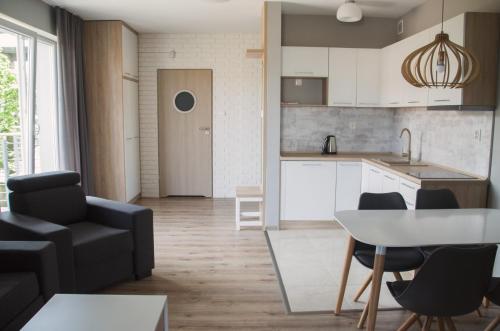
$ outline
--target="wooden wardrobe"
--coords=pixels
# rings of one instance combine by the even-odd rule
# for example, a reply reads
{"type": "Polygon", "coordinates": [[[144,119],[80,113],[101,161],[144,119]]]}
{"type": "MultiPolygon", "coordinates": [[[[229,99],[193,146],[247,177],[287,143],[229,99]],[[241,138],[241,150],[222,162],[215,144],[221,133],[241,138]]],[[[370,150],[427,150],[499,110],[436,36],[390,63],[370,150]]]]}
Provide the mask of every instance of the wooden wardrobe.
{"type": "Polygon", "coordinates": [[[97,196],[109,199],[126,202],[135,201],[141,194],[140,181],[139,122],[138,99],[138,37],[136,32],[120,21],[85,21],[83,43],[84,49],[85,100],[88,118],[89,136],[89,144],[94,185],[97,196]]]}

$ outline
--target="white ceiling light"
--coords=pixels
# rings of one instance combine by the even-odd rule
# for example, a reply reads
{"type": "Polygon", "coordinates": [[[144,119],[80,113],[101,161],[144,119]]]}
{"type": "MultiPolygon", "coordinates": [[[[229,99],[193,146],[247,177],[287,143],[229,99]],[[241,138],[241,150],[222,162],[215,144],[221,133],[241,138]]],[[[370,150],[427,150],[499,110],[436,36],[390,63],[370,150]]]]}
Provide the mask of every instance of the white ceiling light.
{"type": "Polygon", "coordinates": [[[362,11],[360,7],[356,4],[354,0],[346,0],[346,2],[339,7],[337,11],[337,19],[342,22],[357,22],[361,20],[362,18],[362,11]]]}

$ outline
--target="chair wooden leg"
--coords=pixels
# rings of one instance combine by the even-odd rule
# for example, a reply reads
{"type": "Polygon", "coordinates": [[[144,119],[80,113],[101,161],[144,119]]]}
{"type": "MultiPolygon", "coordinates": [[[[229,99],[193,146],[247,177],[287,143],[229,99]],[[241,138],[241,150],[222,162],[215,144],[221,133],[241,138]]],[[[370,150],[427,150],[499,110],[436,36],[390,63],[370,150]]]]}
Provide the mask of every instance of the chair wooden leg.
{"type": "Polygon", "coordinates": [[[479,317],[483,317],[483,316],[479,307],[477,310],[476,308],[476,313],[478,316],[479,317]]]}
{"type": "Polygon", "coordinates": [[[396,280],[398,281],[402,281],[403,279],[401,273],[397,272],[393,272],[393,274],[396,280]]]}
{"type": "Polygon", "coordinates": [[[406,331],[419,319],[419,315],[418,315],[414,313],[396,330],[399,331],[406,331]]]}
{"type": "Polygon", "coordinates": [[[343,301],[349,273],[352,260],[353,252],[354,252],[355,242],[354,238],[350,237],[348,241],[347,249],[346,253],[341,281],[338,298],[337,301],[336,308],[334,312],[337,316],[341,311],[343,301]]]}
{"type": "Polygon", "coordinates": [[[433,317],[431,316],[427,316],[425,320],[424,326],[423,326],[421,330],[424,331],[429,331],[431,327],[433,319],[433,317]]]}
{"type": "Polygon", "coordinates": [[[363,284],[358,290],[353,300],[353,301],[357,302],[366,289],[370,284],[372,280],[373,276],[373,272],[370,272],[369,276],[368,277],[363,284]]]}
{"type": "Polygon", "coordinates": [[[454,323],[450,317],[444,317],[444,321],[446,322],[447,327],[449,331],[457,331],[457,330],[454,323]]]}
{"type": "Polygon", "coordinates": [[[438,317],[438,323],[439,331],[446,331],[444,320],[442,317],[438,317]]]}
{"type": "Polygon", "coordinates": [[[369,301],[365,306],[358,322],[357,328],[359,329],[363,329],[365,326],[366,320],[368,315],[369,307],[369,301]]]}
{"type": "Polygon", "coordinates": [[[489,299],[485,297],[484,299],[483,297],[483,307],[485,308],[489,308],[490,303],[489,299]]]}
{"type": "Polygon", "coordinates": [[[500,316],[497,316],[493,321],[489,323],[487,327],[486,327],[484,331],[491,331],[495,330],[495,329],[500,323],[500,316]]]}

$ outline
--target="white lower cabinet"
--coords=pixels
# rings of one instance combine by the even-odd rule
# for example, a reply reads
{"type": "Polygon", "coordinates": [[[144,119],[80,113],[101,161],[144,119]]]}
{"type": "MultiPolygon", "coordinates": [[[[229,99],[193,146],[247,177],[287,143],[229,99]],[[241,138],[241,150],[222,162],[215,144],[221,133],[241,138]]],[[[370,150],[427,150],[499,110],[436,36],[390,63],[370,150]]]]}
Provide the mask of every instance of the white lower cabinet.
{"type": "Polygon", "coordinates": [[[336,211],[349,210],[357,210],[359,201],[359,197],[361,193],[362,167],[361,162],[337,162],[336,194],[336,200],[335,207],[336,211]]]}
{"type": "Polygon", "coordinates": [[[284,220],[296,221],[333,220],[335,209],[336,173],[336,162],[332,161],[283,161],[281,164],[281,219],[284,220]]]}
{"type": "Polygon", "coordinates": [[[415,183],[409,181],[405,179],[401,178],[400,181],[399,187],[399,191],[402,195],[407,205],[407,209],[414,210],[415,208],[416,198],[417,192],[421,187],[421,186],[415,183]]]}
{"type": "Polygon", "coordinates": [[[382,193],[399,192],[400,179],[399,176],[393,174],[385,171],[383,171],[382,174],[382,193]]]}

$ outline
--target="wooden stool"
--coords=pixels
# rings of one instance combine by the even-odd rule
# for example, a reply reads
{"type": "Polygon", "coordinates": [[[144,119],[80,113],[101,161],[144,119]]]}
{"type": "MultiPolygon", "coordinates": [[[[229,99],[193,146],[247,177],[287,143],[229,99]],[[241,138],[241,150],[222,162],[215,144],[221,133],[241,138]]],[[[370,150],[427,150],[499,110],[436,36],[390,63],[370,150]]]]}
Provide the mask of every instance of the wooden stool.
{"type": "Polygon", "coordinates": [[[235,212],[236,229],[239,231],[241,227],[250,226],[263,226],[262,207],[263,196],[261,187],[255,186],[241,186],[236,188],[236,214],[235,212]],[[259,211],[241,211],[241,202],[257,202],[259,207],[259,211]]]}

